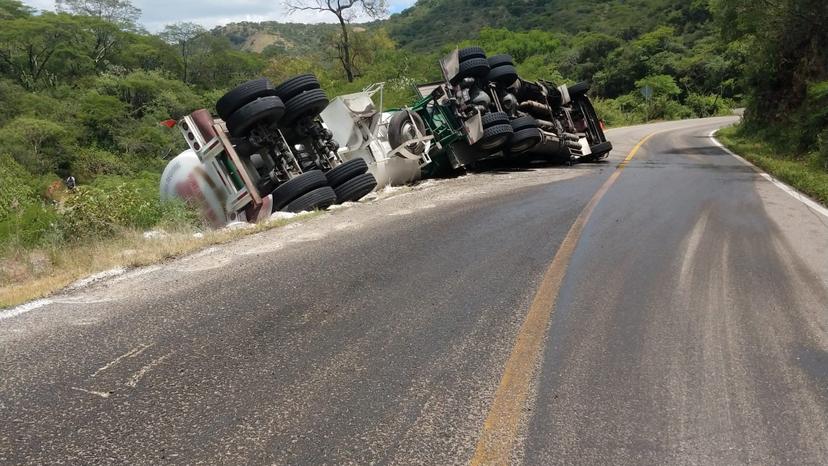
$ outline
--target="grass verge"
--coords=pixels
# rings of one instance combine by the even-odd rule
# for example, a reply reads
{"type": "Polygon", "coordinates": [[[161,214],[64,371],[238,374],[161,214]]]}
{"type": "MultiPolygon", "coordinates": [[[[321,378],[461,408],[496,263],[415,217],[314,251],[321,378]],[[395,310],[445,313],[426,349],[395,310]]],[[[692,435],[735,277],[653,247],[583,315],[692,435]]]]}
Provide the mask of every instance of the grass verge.
{"type": "Polygon", "coordinates": [[[305,220],[321,214],[321,212],[313,212],[291,218],[266,222],[244,229],[209,231],[197,236],[192,230],[167,231],[146,239],[143,231],[128,230],[113,238],[71,246],[47,248],[21,249],[7,253],[0,260],[3,281],[0,285],[0,309],[18,305],[25,302],[50,295],[81,279],[100,272],[120,267],[127,268],[146,266],[191,253],[208,246],[225,243],[244,236],[283,226],[298,220],[305,220]]]}
{"type": "Polygon", "coordinates": [[[768,173],[779,179],[824,205],[828,206],[828,172],[822,167],[816,154],[797,155],[784,153],[764,140],[744,134],[737,125],[720,130],[715,137],[732,151],[738,154],[768,173]]]}

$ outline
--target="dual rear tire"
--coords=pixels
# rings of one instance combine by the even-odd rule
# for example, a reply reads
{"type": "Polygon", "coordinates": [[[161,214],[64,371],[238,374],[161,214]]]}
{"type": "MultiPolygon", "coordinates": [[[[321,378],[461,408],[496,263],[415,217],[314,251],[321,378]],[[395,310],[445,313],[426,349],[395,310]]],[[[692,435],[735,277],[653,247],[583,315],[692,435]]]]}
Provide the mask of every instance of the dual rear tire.
{"type": "Polygon", "coordinates": [[[243,83],[230,91],[216,102],[216,112],[226,123],[231,136],[241,138],[248,136],[255,127],[263,124],[269,126],[278,124],[291,125],[306,117],[315,117],[328,105],[329,101],[317,78],[311,74],[302,74],[289,79],[275,87],[265,77],[243,83]]]}
{"type": "Polygon", "coordinates": [[[511,55],[504,54],[502,55],[498,55],[488,58],[488,63],[490,67],[490,70],[487,76],[487,80],[504,86],[511,86],[518,78],[518,74],[511,55]]]}
{"type": "Polygon", "coordinates": [[[281,210],[289,212],[298,212],[317,209],[324,209],[336,203],[350,202],[357,201],[375,189],[378,183],[373,175],[367,172],[368,168],[367,164],[361,157],[346,162],[325,173],[318,170],[308,171],[283,183],[272,192],[274,210],[281,210]]]}

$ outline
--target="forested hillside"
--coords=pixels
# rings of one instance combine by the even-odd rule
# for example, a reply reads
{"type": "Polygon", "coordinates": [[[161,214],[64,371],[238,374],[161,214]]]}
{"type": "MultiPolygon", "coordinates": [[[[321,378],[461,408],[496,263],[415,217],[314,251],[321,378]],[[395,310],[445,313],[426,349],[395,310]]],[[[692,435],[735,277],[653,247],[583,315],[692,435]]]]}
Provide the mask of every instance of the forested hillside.
{"type": "Polygon", "coordinates": [[[416,6],[390,18],[386,25],[393,36],[402,45],[410,48],[425,47],[435,43],[440,44],[465,40],[468,33],[485,27],[504,28],[514,31],[535,29],[572,35],[583,33],[596,32],[626,40],[632,39],[661,26],[672,26],[679,34],[692,33],[705,28],[709,15],[706,0],[600,0],[594,1],[570,0],[419,0],[416,6]],[[461,22],[464,27],[456,27],[461,22]]]}

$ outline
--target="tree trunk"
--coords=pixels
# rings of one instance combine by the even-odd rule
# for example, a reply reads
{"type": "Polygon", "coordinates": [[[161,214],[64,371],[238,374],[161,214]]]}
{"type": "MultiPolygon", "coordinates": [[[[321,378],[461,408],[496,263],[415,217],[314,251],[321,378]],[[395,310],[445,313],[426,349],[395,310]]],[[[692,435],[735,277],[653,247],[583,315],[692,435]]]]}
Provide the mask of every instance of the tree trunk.
{"type": "Polygon", "coordinates": [[[183,82],[186,83],[188,82],[188,60],[186,48],[186,42],[182,40],[181,45],[182,54],[183,76],[183,82]]]}
{"type": "Polygon", "coordinates": [[[343,63],[344,68],[348,82],[353,82],[354,78],[352,59],[351,55],[349,37],[346,23],[340,11],[337,15],[342,29],[342,41],[343,63]]]}

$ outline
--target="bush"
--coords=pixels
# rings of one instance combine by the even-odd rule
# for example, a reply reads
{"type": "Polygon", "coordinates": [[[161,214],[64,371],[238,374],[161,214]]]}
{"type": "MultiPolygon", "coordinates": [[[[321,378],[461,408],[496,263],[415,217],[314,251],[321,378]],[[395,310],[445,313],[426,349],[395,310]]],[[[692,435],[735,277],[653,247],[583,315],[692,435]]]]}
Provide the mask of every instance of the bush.
{"type": "Polygon", "coordinates": [[[0,154],[0,219],[4,219],[37,201],[37,197],[33,188],[27,183],[32,177],[9,155],[0,154]]]}
{"type": "Polygon", "coordinates": [[[176,128],[171,129],[159,125],[159,120],[150,117],[146,117],[129,126],[123,127],[116,136],[117,146],[123,156],[140,159],[135,162],[149,169],[149,160],[161,160],[162,158],[186,148],[186,144],[176,128]]]}
{"type": "Polygon", "coordinates": [[[643,119],[639,113],[625,113],[621,108],[621,104],[615,99],[605,99],[597,98],[592,101],[598,117],[604,121],[606,125],[611,127],[622,126],[636,123],[640,123],[643,119]]]}
{"type": "Polygon", "coordinates": [[[73,164],[73,168],[72,172],[79,183],[90,183],[97,177],[103,175],[126,175],[130,173],[129,165],[108,151],[95,148],[85,148],[80,150],[73,164]]]}
{"type": "Polygon", "coordinates": [[[728,105],[723,99],[713,95],[703,95],[692,93],[688,95],[685,101],[685,105],[692,111],[695,116],[701,118],[725,114],[729,111],[728,105]]]}
{"type": "Polygon", "coordinates": [[[56,171],[65,173],[72,161],[74,141],[70,135],[70,131],[62,125],[55,122],[31,117],[18,117],[0,129],[0,138],[3,142],[2,150],[7,153],[13,155],[16,161],[30,172],[36,174],[44,174],[56,171]]]}
{"type": "Polygon", "coordinates": [[[14,117],[20,112],[21,108],[20,102],[21,100],[21,96],[25,94],[23,89],[10,81],[0,79],[0,106],[3,110],[0,114],[0,126],[10,119],[14,117]]]}
{"type": "Polygon", "coordinates": [[[128,117],[126,105],[115,97],[101,94],[91,90],[80,98],[80,120],[86,129],[86,142],[91,143],[97,142],[109,146],[113,144],[115,131],[124,124],[128,117]]]}
{"type": "Polygon", "coordinates": [[[822,169],[828,171],[828,129],[825,129],[820,135],[818,144],[817,161],[822,169]]]}
{"type": "Polygon", "coordinates": [[[31,204],[0,221],[0,245],[6,246],[11,245],[29,247],[39,245],[49,241],[59,241],[61,236],[58,224],[58,215],[54,208],[46,206],[40,203],[31,204]]]}
{"type": "Polygon", "coordinates": [[[164,210],[159,199],[159,175],[143,174],[134,178],[127,178],[116,176],[101,176],[92,185],[79,187],[66,201],[60,211],[61,227],[67,239],[73,240],[108,237],[125,228],[148,228],[157,224],[163,217],[164,210]]]}

